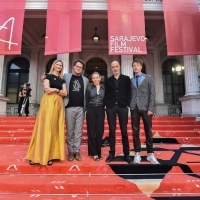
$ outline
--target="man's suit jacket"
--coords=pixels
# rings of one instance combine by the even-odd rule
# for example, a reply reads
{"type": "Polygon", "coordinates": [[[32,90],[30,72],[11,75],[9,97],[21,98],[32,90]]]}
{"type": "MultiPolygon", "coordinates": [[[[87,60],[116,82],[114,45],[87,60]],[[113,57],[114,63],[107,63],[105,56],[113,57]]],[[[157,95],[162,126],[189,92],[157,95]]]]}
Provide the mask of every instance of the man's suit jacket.
{"type": "MultiPolygon", "coordinates": [[[[63,77],[66,83],[68,95],[64,98],[64,103],[65,107],[66,107],[69,101],[69,94],[70,96],[69,88],[70,82],[72,75],[72,73],[64,73],[63,77]]],[[[86,102],[85,95],[88,84],[88,79],[86,77],[82,76],[84,85],[84,110],[86,107],[86,102]]]]}
{"type": "Polygon", "coordinates": [[[130,83],[130,79],[128,76],[124,75],[121,74],[118,80],[118,86],[117,90],[115,84],[114,80],[114,76],[112,76],[106,79],[105,86],[105,103],[106,107],[110,108],[114,107],[116,102],[118,103],[119,107],[129,107],[130,105],[131,90],[130,83]]]}
{"type": "Polygon", "coordinates": [[[143,75],[141,81],[138,88],[134,85],[134,76],[131,80],[131,98],[130,109],[134,111],[136,104],[140,110],[151,111],[153,112],[154,111],[155,101],[155,87],[154,82],[151,76],[152,75],[144,74],[143,75]]]}

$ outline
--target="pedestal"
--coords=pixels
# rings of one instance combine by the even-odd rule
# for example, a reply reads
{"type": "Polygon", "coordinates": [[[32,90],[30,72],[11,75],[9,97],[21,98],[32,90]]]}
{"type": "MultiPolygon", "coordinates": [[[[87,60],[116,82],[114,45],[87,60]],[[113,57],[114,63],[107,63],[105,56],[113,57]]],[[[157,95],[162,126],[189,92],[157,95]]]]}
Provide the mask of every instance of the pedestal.
{"type": "Polygon", "coordinates": [[[160,103],[156,103],[155,110],[155,114],[158,115],[163,116],[167,116],[168,114],[168,108],[169,104],[160,103]]]}
{"type": "Polygon", "coordinates": [[[180,102],[181,100],[182,108],[182,116],[194,116],[199,117],[200,115],[200,95],[187,95],[189,96],[184,96],[179,98],[180,102]]]}
{"type": "Polygon", "coordinates": [[[6,107],[7,103],[9,100],[7,97],[0,96],[0,115],[6,115],[6,107]]]}

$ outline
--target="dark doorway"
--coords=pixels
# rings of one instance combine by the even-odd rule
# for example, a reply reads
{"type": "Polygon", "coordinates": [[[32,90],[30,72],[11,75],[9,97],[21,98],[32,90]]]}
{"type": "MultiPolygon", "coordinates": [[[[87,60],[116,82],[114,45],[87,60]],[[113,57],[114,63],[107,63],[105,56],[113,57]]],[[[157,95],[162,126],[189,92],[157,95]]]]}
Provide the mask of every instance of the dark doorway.
{"type": "Polygon", "coordinates": [[[95,71],[100,73],[101,77],[101,84],[104,84],[105,80],[107,77],[107,66],[105,62],[101,59],[97,58],[92,58],[94,59],[90,59],[86,64],[85,76],[89,79],[89,84],[92,84],[91,74],[95,71]]]}
{"type": "Polygon", "coordinates": [[[46,66],[45,73],[49,73],[50,70],[54,61],[57,59],[55,58],[52,59],[48,62],[46,66]]]}
{"type": "Polygon", "coordinates": [[[168,104],[180,104],[179,97],[180,97],[184,96],[185,92],[184,72],[184,68],[177,60],[173,59],[169,59],[164,62],[162,67],[163,73],[163,80],[164,98],[164,102],[168,104]]]}
{"type": "Polygon", "coordinates": [[[9,103],[18,103],[19,99],[19,91],[23,84],[28,82],[29,76],[29,72],[30,64],[28,60],[26,58],[22,57],[18,57],[16,58],[15,58],[9,63],[8,68],[7,87],[6,95],[9,99],[9,103]]]}

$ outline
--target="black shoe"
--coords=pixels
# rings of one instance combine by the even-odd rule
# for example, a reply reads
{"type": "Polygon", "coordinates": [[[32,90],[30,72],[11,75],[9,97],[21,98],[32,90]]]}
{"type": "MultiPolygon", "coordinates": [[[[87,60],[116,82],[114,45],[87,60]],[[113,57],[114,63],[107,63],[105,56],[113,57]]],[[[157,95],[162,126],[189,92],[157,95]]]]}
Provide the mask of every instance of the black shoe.
{"type": "Polygon", "coordinates": [[[106,136],[102,141],[102,147],[110,146],[110,140],[108,136],[106,136]]]}
{"type": "Polygon", "coordinates": [[[53,163],[52,159],[51,161],[50,159],[47,164],[49,166],[51,166],[53,163]]]}
{"type": "Polygon", "coordinates": [[[32,165],[34,165],[34,163],[30,160],[29,159],[29,164],[32,165]]]}
{"type": "Polygon", "coordinates": [[[30,115],[26,114],[27,117],[30,115]]]}
{"type": "Polygon", "coordinates": [[[105,162],[111,162],[113,160],[114,156],[115,155],[109,154],[109,156],[107,157],[105,162]]]}
{"type": "Polygon", "coordinates": [[[133,164],[133,161],[129,155],[128,156],[124,156],[124,160],[129,164],[133,164]]]}

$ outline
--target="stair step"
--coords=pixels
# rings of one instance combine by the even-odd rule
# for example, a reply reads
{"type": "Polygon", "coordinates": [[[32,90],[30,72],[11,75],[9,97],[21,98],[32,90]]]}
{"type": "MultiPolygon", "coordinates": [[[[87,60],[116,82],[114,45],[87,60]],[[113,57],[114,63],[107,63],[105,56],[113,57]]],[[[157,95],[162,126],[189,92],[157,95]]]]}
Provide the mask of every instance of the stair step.
{"type": "MultiPolygon", "coordinates": [[[[102,174],[98,176],[81,175],[80,179],[78,175],[70,176],[65,175],[59,176],[58,174],[52,175],[40,174],[42,175],[26,175],[26,179],[23,175],[17,175],[13,176],[7,175],[1,176],[0,185],[1,191],[6,191],[6,193],[14,193],[18,194],[23,193],[23,194],[32,195],[33,199],[35,194],[39,194],[35,198],[41,195],[50,193],[55,195],[60,193],[61,199],[63,194],[66,199],[68,193],[69,194],[79,195],[88,194],[92,200],[92,195],[98,194],[102,194],[106,195],[113,194],[124,195],[127,197],[130,195],[138,200],[138,195],[143,195],[147,192],[148,192],[148,188],[154,184],[158,184],[162,179],[154,180],[146,180],[146,183],[140,184],[143,185],[146,190],[143,189],[143,194],[142,193],[137,186],[137,180],[131,179],[129,182],[123,179],[116,175],[112,176],[102,174]],[[148,182],[151,181],[151,183],[148,182]]],[[[180,191],[176,191],[176,193],[182,194],[186,193],[188,195],[192,193],[199,193],[200,189],[197,187],[193,187],[194,183],[191,181],[187,183],[187,175],[176,173],[178,174],[172,174],[166,175],[165,182],[161,188],[157,189],[160,191],[154,191],[154,195],[165,193],[163,194],[169,193],[169,196],[173,191],[173,186],[176,186],[178,188],[183,185],[187,185],[187,187],[180,187],[183,189],[180,191]],[[190,188],[189,192],[187,188],[190,188]]],[[[195,182],[198,181],[196,177],[195,182]]],[[[145,180],[144,178],[140,181],[145,180]]],[[[139,199],[142,199],[141,196],[139,199]]]]}
{"type": "MultiPolygon", "coordinates": [[[[195,124],[191,125],[159,125],[154,124],[152,128],[154,129],[152,130],[172,130],[170,131],[177,130],[199,130],[200,132],[200,125],[195,124]]],[[[7,130],[11,131],[14,130],[22,131],[29,130],[33,130],[34,124],[24,124],[22,125],[18,124],[14,124],[11,126],[4,124],[6,125],[0,125],[0,130],[7,130]]],[[[108,124],[105,124],[104,128],[106,129],[104,130],[108,130],[109,128],[108,124]]],[[[129,129],[131,129],[131,124],[128,124],[127,127],[129,129]]],[[[87,129],[87,126],[85,125],[84,124],[83,129],[87,129]]],[[[140,127],[140,129],[142,129],[144,128],[141,124],[140,127]]],[[[116,128],[119,128],[119,126],[116,126],[116,128]]]]}
{"type": "MultiPolygon", "coordinates": [[[[157,116],[153,118],[153,126],[152,130],[154,139],[154,142],[163,143],[180,143],[184,144],[189,143],[191,144],[192,142],[197,143],[199,142],[200,130],[200,121],[196,122],[194,117],[159,117],[157,116]]],[[[11,143],[12,144],[21,144],[25,143],[25,144],[29,143],[32,133],[36,118],[37,117],[24,117],[13,116],[9,117],[0,117],[0,143],[7,144],[11,143]]],[[[121,132],[120,127],[117,121],[116,128],[116,142],[120,144],[121,142],[121,132]]],[[[83,144],[87,143],[87,130],[86,119],[83,126],[83,138],[82,142],[83,144]]],[[[145,143],[145,138],[144,127],[141,119],[140,128],[140,134],[141,142],[145,143]]],[[[132,129],[130,115],[129,120],[127,128],[128,128],[129,141],[132,142],[132,129]]],[[[109,128],[106,117],[105,122],[104,137],[109,135],[109,128]]]]}
{"type": "MultiPolygon", "coordinates": [[[[160,137],[154,136],[153,141],[155,143],[160,143],[177,144],[199,144],[200,142],[200,137],[160,137]]],[[[19,137],[0,137],[0,144],[29,144],[31,137],[32,136],[23,136],[19,137]]],[[[122,143],[122,139],[121,136],[116,136],[116,142],[117,144],[121,144],[122,143]]],[[[87,136],[83,136],[82,139],[82,144],[87,144],[87,140],[88,142],[87,136]]],[[[140,136],[140,139],[141,143],[145,143],[146,140],[145,136],[140,136]]],[[[129,143],[132,143],[133,141],[133,140],[132,136],[129,136],[129,143]]]]}
{"type": "MultiPolygon", "coordinates": [[[[182,121],[184,120],[180,121],[154,121],[153,119],[153,126],[156,125],[199,125],[200,127],[200,121],[182,121]]],[[[15,121],[9,120],[7,121],[0,121],[0,125],[24,125],[22,126],[27,125],[33,125],[35,124],[35,120],[29,120],[23,121],[17,120],[15,121]]],[[[88,125],[87,124],[86,119],[84,122],[84,126],[88,125]]],[[[140,125],[143,126],[143,122],[141,121],[140,120],[140,125]]],[[[105,125],[108,125],[107,120],[105,120],[105,125]]],[[[131,125],[131,120],[130,121],[129,119],[128,124],[131,125]]],[[[117,126],[119,126],[118,120],[117,122],[117,126]]]]}
{"type": "MultiPolygon", "coordinates": [[[[154,138],[155,136],[168,137],[196,137],[200,136],[200,130],[173,130],[175,131],[169,130],[152,130],[154,138]]],[[[30,136],[31,138],[32,133],[32,129],[27,130],[21,129],[19,130],[0,130],[0,137],[13,137],[30,136]]],[[[116,136],[121,136],[121,132],[120,129],[116,129],[116,136]]],[[[144,136],[145,134],[144,130],[142,128],[140,131],[140,136],[144,136]]],[[[105,136],[109,135],[109,130],[107,129],[104,130],[104,134],[105,136]]],[[[85,129],[83,129],[83,136],[87,136],[87,130],[85,129]]],[[[132,136],[132,130],[128,129],[128,135],[131,136],[132,136]]]]}

